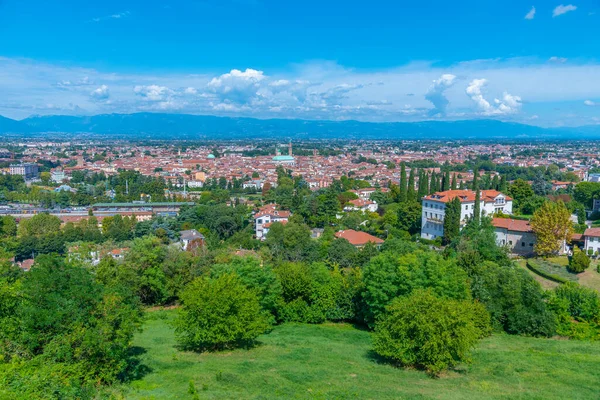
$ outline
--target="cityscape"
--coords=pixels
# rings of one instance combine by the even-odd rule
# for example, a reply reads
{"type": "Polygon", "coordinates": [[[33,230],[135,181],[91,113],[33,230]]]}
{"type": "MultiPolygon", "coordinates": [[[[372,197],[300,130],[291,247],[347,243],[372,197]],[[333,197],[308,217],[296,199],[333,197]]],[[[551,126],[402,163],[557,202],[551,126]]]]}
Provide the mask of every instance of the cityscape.
{"type": "Polygon", "coordinates": [[[0,35],[12,38],[0,47],[0,399],[596,399],[600,390],[600,53],[596,38],[600,5],[586,0],[571,4],[466,3],[329,2],[293,4],[266,0],[73,2],[60,3],[0,1],[0,35]]]}

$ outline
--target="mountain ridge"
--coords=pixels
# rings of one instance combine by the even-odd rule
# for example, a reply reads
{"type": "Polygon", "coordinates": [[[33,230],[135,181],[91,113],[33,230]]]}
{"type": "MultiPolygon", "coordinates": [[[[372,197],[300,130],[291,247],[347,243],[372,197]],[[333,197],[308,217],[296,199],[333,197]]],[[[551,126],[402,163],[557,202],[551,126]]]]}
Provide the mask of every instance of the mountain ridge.
{"type": "Polygon", "coordinates": [[[267,138],[287,137],[298,138],[307,138],[390,139],[557,139],[572,139],[574,135],[580,138],[600,138],[600,125],[562,128],[545,128],[532,125],[488,119],[449,121],[389,122],[364,122],[352,120],[339,121],[290,119],[260,119],[244,117],[227,117],[204,115],[157,113],[144,113],[122,114],[117,113],[88,116],[74,116],[62,115],[34,116],[21,120],[14,120],[0,116],[0,134],[36,134],[56,132],[71,134],[96,134],[131,137],[142,136],[147,139],[149,134],[153,139],[166,139],[176,135],[178,139],[206,138],[216,139],[267,138]]]}

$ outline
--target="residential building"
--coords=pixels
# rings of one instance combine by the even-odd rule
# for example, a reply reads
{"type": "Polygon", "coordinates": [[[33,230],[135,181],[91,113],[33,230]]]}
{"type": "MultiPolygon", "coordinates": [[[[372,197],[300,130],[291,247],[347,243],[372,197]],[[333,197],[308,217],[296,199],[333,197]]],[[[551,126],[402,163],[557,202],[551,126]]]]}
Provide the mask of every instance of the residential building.
{"type": "Polygon", "coordinates": [[[524,256],[532,255],[534,252],[534,248],[536,241],[536,237],[530,225],[529,221],[523,220],[517,220],[505,218],[494,218],[493,223],[495,230],[497,244],[501,246],[506,246],[512,254],[524,256]]]}
{"type": "Polygon", "coordinates": [[[590,228],[585,230],[583,237],[584,237],[584,247],[585,251],[589,253],[590,249],[594,254],[600,253],[600,228],[590,228]]]}
{"type": "Polygon", "coordinates": [[[360,199],[350,200],[344,208],[345,211],[355,211],[372,212],[376,212],[378,208],[377,202],[369,200],[365,200],[358,198],[360,199]]]}
{"type": "Polygon", "coordinates": [[[336,238],[341,238],[346,239],[349,243],[358,248],[363,248],[366,244],[371,243],[378,247],[384,243],[384,240],[364,232],[349,229],[336,232],[335,235],[336,238]]]}
{"type": "Polygon", "coordinates": [[[21,163],[19,164],[11,164],[9,167],[10,175],[19,175],[23,176],[25,180],[35,179],[39,177],[39,169],[37,163],[21,163]]]}
{"type": "MultiPolygon", "coordinates": [[[[458,197],[461,203],[461,215],[460,219],[461,227],[473,216],[475,206],[476,192],[469,190],[448,190],[450,191],[437,192],[422,199],[422,220],[421,237],[432,240],[443,235],[443,226],[446,207],[447,203],[458,197]]],[[[512,214],[512,198],[502,193],[495,190],[480,190],[480,209],[481,215],[493,215],[500,212],[504,214],[512,214]]]]}
{"type": "Polygon", "coordinates": [[[51,180],[56,183],[62,183],[66,178],[66,176],[64,170],[58,168],[52,171],[51,172],[51,180]]]}
{"type": "Polygon", "coordinates": [[[185,230],[180,232],[180,242],[183,250],[190,251],[200,248],[204,247],[205,243],[205,237],[201,233],[194,229],[189,230],[185,230]]]}
{"type": "Polygon", "coordinates": [[[256,238],[264,241],[269,230],[272,223],[276,222],[287,223],[291,215],[292,214],[288,211],[279,210],[277,204],[269,204],[257,210],[259,211],[254,215],[255,223],[255,234],[256,238]]]}

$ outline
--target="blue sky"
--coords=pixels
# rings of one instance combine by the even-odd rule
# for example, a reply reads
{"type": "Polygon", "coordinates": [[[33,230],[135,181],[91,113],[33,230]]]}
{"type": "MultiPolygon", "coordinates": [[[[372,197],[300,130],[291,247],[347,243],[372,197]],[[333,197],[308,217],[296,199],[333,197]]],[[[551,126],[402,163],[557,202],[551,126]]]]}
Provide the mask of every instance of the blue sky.
{"type": "Polygon", "coordinates": [[[600,124],[600,1],[508,1],[486,0],[457,2],[422,0],[417,2],[395,1],[305,0],[301,2],[263,0],[87,1],[0,0],[0,115],[21,119],[32,114],[87,114],[147,111],[241,116],[324,119],[355,119],[371,121],[412,121],[430,119],[494,118],[549,126],[600,124]]]}

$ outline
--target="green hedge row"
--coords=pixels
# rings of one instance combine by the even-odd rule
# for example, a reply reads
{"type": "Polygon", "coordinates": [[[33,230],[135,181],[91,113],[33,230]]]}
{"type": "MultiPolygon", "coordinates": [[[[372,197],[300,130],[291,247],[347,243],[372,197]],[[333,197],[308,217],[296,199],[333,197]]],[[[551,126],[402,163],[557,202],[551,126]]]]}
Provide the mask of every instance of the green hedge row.
{"type": "Polygon", "coordinates": [[[569,280],[565,278],[552,274],[546,272],[541,269],[536,262],[532,260],[528,260],[526,263],[527,268],[533,272],[545,278],[558,283],[565,283],[569,282],[569,280]]]}

